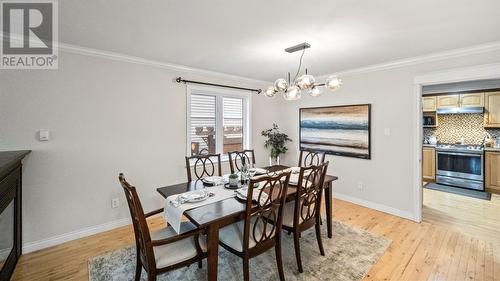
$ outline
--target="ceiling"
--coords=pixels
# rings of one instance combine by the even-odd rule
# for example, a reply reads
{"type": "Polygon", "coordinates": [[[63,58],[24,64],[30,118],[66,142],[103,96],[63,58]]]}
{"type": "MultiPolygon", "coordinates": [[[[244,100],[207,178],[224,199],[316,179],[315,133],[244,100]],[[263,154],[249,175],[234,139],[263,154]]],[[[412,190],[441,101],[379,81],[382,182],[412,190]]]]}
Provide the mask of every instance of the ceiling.
{"type": "Polygon", "coordinates": [[[65,0],[59,2],[59,40],[64,43],[130,55],[166,63],[171,63],[263,80],[270,81],[296,70],[300,53],[287,54],[283,48],[306,41],[313,46],[305,52],[304,63],[311,74],[320,75],[400,59],[453,49],[477,45],[500,40],[500,1],[496,0],[391,0],[325,0],[321,1],[235,0],[228,1],[214,0],[65,0]]]}

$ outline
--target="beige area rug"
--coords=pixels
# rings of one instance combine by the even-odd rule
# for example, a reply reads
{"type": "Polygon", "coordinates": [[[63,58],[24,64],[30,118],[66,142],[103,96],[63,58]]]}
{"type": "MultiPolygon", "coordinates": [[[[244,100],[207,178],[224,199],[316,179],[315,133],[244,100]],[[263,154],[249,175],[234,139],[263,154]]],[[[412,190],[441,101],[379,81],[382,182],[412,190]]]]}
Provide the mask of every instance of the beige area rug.
{"type": "MultiPolygon", "coordinates": [[[[283,258],[286,281],[299,280],[337,280],[348,281],[361,280],[378,260],[392,242],[387,238],[373,235],[365,231],[348,226],[339,222],[334,221],[332,239],[328,239],[324,233],[323,240],[326,256],[320,256],[313,228],[303,233],[301,240],[301,249],[304,273],[299,274],[297,269],[293,245],[292,235],[283,234],[282,238],[283,258]]],[[[115,251],[89,260],[89,281],[122,281],[134,279],[135,265],[135,245],[115,251]]],[[[274,249],[250,260],[250,280],[267,280],[271,281],[279,280],[275,259],[274,249]]],[[[242,266],[240,258],[219,247],[219,259],[218,280],[242,280],[242,266]]],[[[197,264],[162,275],[158,277],[158,281],[177,280],[206,280],[206,259],[202,270],[198,268],[197,264]]],[[[142,280],[146,280],[146,274],[143,269],[142,280]]]]}

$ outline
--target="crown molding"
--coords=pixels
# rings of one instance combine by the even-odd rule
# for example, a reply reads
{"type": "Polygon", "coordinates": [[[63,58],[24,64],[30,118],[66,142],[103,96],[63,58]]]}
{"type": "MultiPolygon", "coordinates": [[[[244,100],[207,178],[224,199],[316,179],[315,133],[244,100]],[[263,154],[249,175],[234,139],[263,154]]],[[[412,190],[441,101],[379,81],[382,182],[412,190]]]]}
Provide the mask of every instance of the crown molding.
{"type": "MultiPolygon", "coordinates": [[[[107,51],[59,42],[54,42],[54,46],[57,46],[59,51],[113,60],[123,62],[155,67],[172,71],[204,75],[222,78],[234,81],[256,84],[267,85],[274,82],[249,78],[226,73],[191,67],[182,65],[146,59],[141,57],[133,56],[120,53],[107,51]]],[[[328,74],[318,75],[318,79],[324,79],[330,75],[340,75],[344,77],[377,71],[388,70],[401,67],[454,58],[500,50],[500,41],[496,41],[488,43],[462,48],[402,59],[340,71],[328,74]]],[[[0,42],[3,41],[3,35],[0,30],[0,42]]],[[[15,38],[15,40],[20,40],[20,38],[15,38]]]]}
{"type": "MultiPolygon", "coordinates": [[[[253,84],[259,84],[266,85],[272,82],[234,75],[220,72],[191,67],[175,64],[146,59],[141,57],[133,56],[115,52],[106,51],[98,49],[90,48],[54,41],[52,46],[59,51],[69,53],[94,57],[129,63],[154,67],[172,71],[188,73],[211,76],[239,82],[245,82],[253,84]]],[[[11,35],[11,40],[18,42],[23,42],[24,38],[18,35],[11,35]]],[[[3,42],[4,38],[4,34],[0,30],[0,42],[3,42]]]]}
{"type": "Polygon", "coordinates": [[[134,56],[113,52],[90,48],[64,43],[58,43],[59,51],[75,54],[95,57],[113,60],[123,62],[136,64],[154,67],[172,71],[204,75],[232,80],[232,81],[245,82],[255,84],[269,84],[269,81],[259,80],[220,72],[197,68],[181,65],[146,59],[141,57],[134,56]]]}
{"type": "Polygon", "coordinates": [[[401,67],[448,59],[483,53],[500,50],[500,41],[497,41],[489,43],[456,49],[408,58],[361,67],[340,71],[333,73],[322,75],[319,78],[325,78],[331,75],[349,76],[384,70],[388,70],[401,67]]]}

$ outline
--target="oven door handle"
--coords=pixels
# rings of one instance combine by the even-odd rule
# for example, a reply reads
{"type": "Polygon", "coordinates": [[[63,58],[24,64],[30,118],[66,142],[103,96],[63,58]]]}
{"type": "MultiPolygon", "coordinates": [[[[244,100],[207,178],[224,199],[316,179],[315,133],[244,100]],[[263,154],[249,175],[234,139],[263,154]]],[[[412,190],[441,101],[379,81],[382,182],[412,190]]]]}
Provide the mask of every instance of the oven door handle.
{"type": "Polygon", "coordinates": [[[438,151],[437,154],[449,155],[464,156],[481,157],[482,157],[482,154],[466,153],[447,152],[444,152],[438,151]]]}

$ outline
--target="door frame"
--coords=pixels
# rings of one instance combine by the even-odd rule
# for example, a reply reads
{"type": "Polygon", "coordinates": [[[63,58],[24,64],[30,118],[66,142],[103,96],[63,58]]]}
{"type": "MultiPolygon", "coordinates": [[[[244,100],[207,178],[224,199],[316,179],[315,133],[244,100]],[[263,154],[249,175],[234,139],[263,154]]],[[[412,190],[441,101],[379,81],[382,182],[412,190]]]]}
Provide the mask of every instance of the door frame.
{"type": "Polygon", "coordinates": [[[459,82],[479,80],[490,79],[500,79],[500,63],[495,63],[445,70],[446,71],[432,72],[414,77],[414,96],[415,102],[413,124],[417,124],[412,136],[413,144],[412,163],[414,163],[413,174],[413,188],[415,201],[414,206],[415,221],[422,222],[423,189],[422,188],[423,183],[422,178],[422,141],[423,137],[422,116],[422,108],[421,99],[423,86],[459,82]]]}

